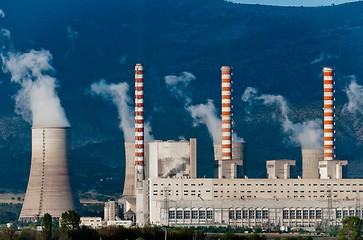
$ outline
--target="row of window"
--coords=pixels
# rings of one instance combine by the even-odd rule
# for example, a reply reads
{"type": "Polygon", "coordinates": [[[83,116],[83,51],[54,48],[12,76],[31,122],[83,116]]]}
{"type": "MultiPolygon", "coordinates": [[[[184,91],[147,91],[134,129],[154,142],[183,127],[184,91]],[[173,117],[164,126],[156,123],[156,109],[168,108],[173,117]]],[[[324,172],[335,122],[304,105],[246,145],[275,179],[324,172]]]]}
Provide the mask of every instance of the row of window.
{"type": "Polygon", "coordinates": [[[336,217],[337,219],[344,218],[348,216],[353,216],[362,217],[363,215],[363,210],[357,210],[351,209],[349,210],[336,210],[336,217]]]}
{"type": "Polygon", "coordinates": [[[322,217],[322,210],[283,210],[283,219],[321,219],[322,217]]]}
{"type": "Polygon", "coordinates": [[[213,211],[211,210],[169,210],[168,216],[169,220],[172,219],[213,219],[213,211]]]}
{"type": "Polygon", "coordinates": [[[268,219],[269,215],[269,211],[267,210],[229,210],[229,219],[255,219],[253,218],[260,219],[268,219]]]}

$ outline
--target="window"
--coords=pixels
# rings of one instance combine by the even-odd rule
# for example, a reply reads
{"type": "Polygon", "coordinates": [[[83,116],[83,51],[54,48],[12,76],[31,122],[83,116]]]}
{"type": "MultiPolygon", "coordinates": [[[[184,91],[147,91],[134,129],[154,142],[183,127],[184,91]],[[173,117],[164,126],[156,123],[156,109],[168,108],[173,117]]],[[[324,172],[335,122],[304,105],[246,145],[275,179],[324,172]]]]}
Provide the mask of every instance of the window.
{"type": "Polygon", "coordinates": [[[296,217],[297,219],[301,219],[302,217],[302,210],[296,210],[296,217]]]}
{"type": "Polygon", "coordinates": [[[177,210],[176,213],[176,218],[178,219],[182,219],[183,217],[183,211],[179,210],[177,210]]]}
{"type": "Polygon", "coordinates": [[[206,217],[206,211],[204,210],[200,210],[199,213],[199,218],[201,219],[205,219],[206,217]]]}
{"type": "Polygon", "coordinates": [[[295,210],[290,210],[290,219],[295,219],[296,215],[296,214],[295,210]]]}
{"type": "Polygon", "coordinates": [[[175,219],[175,211],[173,210],[169,210],[169,219],[175,219]]]}
{"type": "Polygon", "coordinates": [[[340,210],[336,210],[336,218],[338,219],[342,218],[342,211],[340,210]]]}
{"type": "Polygon", "coordinates": [[[309,217],[309,211],[307,210],[303,210],[303,219],[308,219],[309,217]]]}
{"type": "Polygon", "coordinates": [[[255,218],[255,211],[253,210],[249,210],[249,218],[251,219],[255,218]]]}
{"type": "Polygon", "coordinates": [[[234,219],[235,218],[234,215],[235,214],[234,210],[229,210],[229,219],[234,219]]]}
{"type": "Polygon", "coordinates": [[[269,216],[268,210],[263,210],[262,213],[262,218],[264,219],[268,219],[268,214],[269,216]]]}
{"type": "Polygon", "coordinates": [[[354,212],[356,211],[352,210],[349,210],[349,216],[354,216],[354,212]]]}
{"type": "Polygon", "coordinates": [[[289,219],[289,210],[283,210],[283,219],[289,219]]]}
{"type": "Polygon", "coordinates": [[[211,210],[207,210],[207,219],[213,219],[213,211],[211,210]]]}
{"type": "Polygon", "coordinates": [[[244,219],[248,218],[248,210],[243,210],[242,212],[242,216],[244,219]]]}
{"type": "Polygon", "coordinates": [[[322,210],[316,210],[316,217],[317,219],[321,219],[322,217],[322,210]]]}
{"type": "Polygon", "coordinates": [[[315,219],[315,210],[310,210],[309,212],[309,216],[311,219],[315,219]]]}
{"type": "Polygon", "coordinates": [[[343,210],[343,218],[347,217],[348,215],[348,210],[343,210]]]}
{"type": "Polygon", "coordinates": [[[261,219],[262,217],[262,211],[260,210],[256,210],[256,217],[257,219],[261,219]]]}
{"type": "Polygon", "coordinates": [[[236,219],[241,219],[242,217],[242,211],[240,210],[236,210],[236,219]]]}
{"type": "Polygon", "coordinates": [[[198,211],[196,210],[192,210],[192,219],[198,219],[198,211]]]}
{"type": "Polygon", "coordinates": [[[184,219],[190,219],[191,214],[190,216],[190,210],[185,210],[184,213],[184,219]]]}

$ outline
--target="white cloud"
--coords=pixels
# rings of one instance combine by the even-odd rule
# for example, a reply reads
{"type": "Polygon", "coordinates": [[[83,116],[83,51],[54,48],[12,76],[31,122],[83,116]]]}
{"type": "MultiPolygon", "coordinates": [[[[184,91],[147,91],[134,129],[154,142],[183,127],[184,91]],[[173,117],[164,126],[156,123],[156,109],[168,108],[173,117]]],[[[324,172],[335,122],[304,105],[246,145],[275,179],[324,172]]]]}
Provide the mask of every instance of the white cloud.
{"type": "Polygon", "coordinates": [[[6,55],[1,54],[1,58],[3,65],[3,71],[11,74],[11,81],[20,85],[21,88],[15,97],[16,101],[16,113],[20,114],[23,118],[35,127],[39,126],[44,127],[67,127],[69,124],[56,91],[58,81],[47,73],[54,71],[50,63],[52,59],[52,56],[49,51],[44,50],[38,51],[32,50],[26,53],[9,53],[6,55]]]}
{"type": "Polygon", "coordinates": [[[215,143],[221,141],[221,121],[222,120],[217,117],[217,112],[213,102],[214,101],[209,99],[208,101],[207,99],[207,104],[200,104],[193,106],[189,106],[186,108],[187,110],[191,115],[194,121],[192,126],[197,126],[200,124],[205,124],[211,137],[215,143]]]}
{"type": "Polygon", "coordinates": [[[196,78],[192,73],[186,72],[182,72],[179,76],[173,75],[169,75],[164,77],[165,82],[170,91],[175,94],[179,98],[183,98],[185,102],[185,105],[189,105],[192,101],[190,97],[189,98],[186,90],[189,85],[191,81],[195,80],[196,78]]]}
{"type": "MultiPolygon", "coordinates": [[[[104,80],[91,84],[91,88],[92,94],[101,96],[104,100],[111,101],[117,108],[119,116],[120,122],[119,127],[123,132],[125,141],[134,141],[134,135],[135,137],[134,128],[134,112],[132,106],[132,101],[128,94],[129,89],[129,85],[125,82],[119,83],[118,84],[108,83],[104,80]]],[[[144,127],[145,131],[145,141],[152,141],[151,128],[149,123],[145,123],[144,127]]]]}
{"type": "Polygon", "coordinates": [[[363,86],[358,84],[355,76],[354,75],[350,76],[351,80],[351,81],[347,88],[344,90],[347,95],[348,99],[348,103],[344,104],[343,111],[347,112],[352,114],[359,113],[363,114],[363,86]]]}
{"type": "Polygon", "coordinates": [[[322,123],[320,119],[309,120],[302,123],[294,123],[289,119],[288,115],[290,111],[288,104],[284,97],[280,95],[259,94],[257,90],[248,86],[245,91],[241,98],[244,102],[248,102],[250,106],[253,104],[258,103],[269,106],[274,105],[278,106],[280,116],[279,120],[282,126],[283,132],[288,135],[289,141],[295,144],[300,145],[305,148],[322,147],[323,137],[323,131],[321,127],[322,123]]]}

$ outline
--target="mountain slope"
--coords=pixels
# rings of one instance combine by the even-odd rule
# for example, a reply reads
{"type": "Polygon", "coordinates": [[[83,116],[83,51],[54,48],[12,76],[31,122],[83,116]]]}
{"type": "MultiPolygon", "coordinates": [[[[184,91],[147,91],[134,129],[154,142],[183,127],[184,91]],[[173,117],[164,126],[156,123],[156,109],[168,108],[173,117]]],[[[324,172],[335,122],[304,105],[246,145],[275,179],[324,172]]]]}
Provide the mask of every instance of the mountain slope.
{"type": "MultiPolygon", "coordinates": [[[[211,176],[213,171],[212,158],[212,143],[205,126],[193,127],[190,115],[184,108],[185,103],[171,94],[164,83],[164,76],[171,74],[177,75],[184,71],[193,73],[196,77],[184,94],[190,96],[194,104],[203,103],[212,98],[218,110],[220,95],[220,65],[230,65],[234,66],[234,111],[235,131],[247,141],[246,171],[249,177],[265,177],[265,170],[255,166],[263,166],[266,159],[291,158],[301,161],[300,147],[287,144],[279,122],[270,117],[276,114],[276,109],[270,107],[254,108],[248,115],[244,109],[248,106],[239,99],[247,86],[259,88],[260,93],[283,95],[288,100],[291,108],[290,118],[297,122],[322,117],[322,85],[321,72],[323,65],[336,67],[337,131],[337,158],[350,160],[355,167],[349,169],[350,176],[359,176],[359,162],[363,160],[362,116],[344,115],[339,111],[348,100],[342,91],[349,82],[349,75],[355,75],[359,84],[363,85],[363,3],[359,2],[328,7],[311,8],[293,7],[278,7],[235,4],[218,0],[149,1],[145,0],[125,1],[108,0],[101,3],[97,1],[65,1],[4,0],[0,5],[6,15],[0,22],[0,26],[9,30],[14,48],[22,52],[32,49],[48,49],[53,55],[53,64],[60,87],[58,92],[64,108],[72,126],[73,156],[72,160],[77,187],[83,191],[94,189],[105,192],[105,187],[98,187],[100,179],[113,178],[112,188],[119,193],[122,187],[124,159],[123,152],[123,133],[118,129],[119,121],[115,106],[90,94],[90,84],[103,78],[110,82],[126,82],[131,86],[128,94],[132,97],[133,69],[134,63],[143,62],[145,69],[145,114],[152,127],[155,138],[161,140],[198,137],[198,176],[211,176]]],[[[0,74],[2,100],[0,104],[0,159],[3,171],[0,187],[25,190],[30,160],[30,126],[14,113],[14,96],[19,88],[10,82],[8,74],[0,74]]],[[[295,175],[301,175],[301,168],[297,167],[295,175]]]]}

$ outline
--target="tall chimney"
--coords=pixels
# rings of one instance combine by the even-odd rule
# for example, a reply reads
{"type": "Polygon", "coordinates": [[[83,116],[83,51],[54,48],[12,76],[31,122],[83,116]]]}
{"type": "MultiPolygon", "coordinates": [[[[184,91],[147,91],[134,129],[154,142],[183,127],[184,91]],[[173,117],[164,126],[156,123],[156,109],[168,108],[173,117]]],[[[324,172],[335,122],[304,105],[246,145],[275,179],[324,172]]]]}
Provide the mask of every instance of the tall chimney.
{"type": "Polygon", "coordinates": [[[222,156],[221,160],[232,160],[232,131],[231,127],[232,123],[231,104],[231,66],[221,66],[221,74],[222,80],[221,78],[222,84],[221,82],[222,92],[222,139],[221,144],[222,156]]]}
{"type": "Polygon", "coordinates": [[[333,79],[334,73],[334,68],[324,67],[323,71],[324,75],[324,160],[327,161],[334,160],[335,155],[334,154],[334,95],[333,97],[334,89],[334,83],[333,79]]]}
{"type": "Polygon", "coordinates": [[[135,163],[136,187],[142,187],[142,182],[144,179],[144,131],[143,96],[143,66],[140,64],[136,64],[135,69],[135,163]]]}

